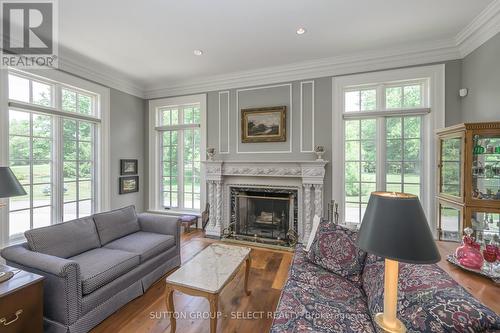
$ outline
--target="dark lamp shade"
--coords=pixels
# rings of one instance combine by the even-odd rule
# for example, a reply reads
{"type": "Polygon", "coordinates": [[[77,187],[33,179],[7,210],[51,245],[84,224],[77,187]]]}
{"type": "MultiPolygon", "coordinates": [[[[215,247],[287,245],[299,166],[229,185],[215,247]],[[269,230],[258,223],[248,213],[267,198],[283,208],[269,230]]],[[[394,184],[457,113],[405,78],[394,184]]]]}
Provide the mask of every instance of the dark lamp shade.
{"type": "Polygon", "coordinates": [[[357,243],[360,248],[369,253],[385,258],[407,263],[420,264],[429,264],[438,262],[441,258],[439,253],[418,197],[410,194],[389,192],[373,192],[370,197],[358,235],[357,243]]]}
{"type": "Polygon", "coordinates": [[[0,198],[6,198],[10,197],[26,195],[25,191],[17,179],[12,171],[9,167],[0,167],[0,198]]]}

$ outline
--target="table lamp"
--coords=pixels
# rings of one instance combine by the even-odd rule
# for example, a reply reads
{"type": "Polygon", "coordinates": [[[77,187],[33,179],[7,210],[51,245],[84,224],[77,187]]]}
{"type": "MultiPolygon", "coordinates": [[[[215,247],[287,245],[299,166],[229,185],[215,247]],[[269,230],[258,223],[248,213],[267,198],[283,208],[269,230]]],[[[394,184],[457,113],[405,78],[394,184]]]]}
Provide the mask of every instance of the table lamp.
{"type": "Polygon", "coordinates": [[[441,258],[439,253],[418,197],[410,194],[391,192],[372,192],[360,228],[357,241],[358,247],[365,251],[376,255],[385,259],[384,292],[384,312],[376,314],[375,321],[379,327],[388,332],[395,333],[406,332],[406,327],[396,316],[399,266],[399,262],[415,264],[429,264],[438,262],[441,258]]]}
{"type": "MultiPolygon", "coordinates": [[[[9,167],[0,167],[0,199],[18,196],[26,195],[25,191],[17,179],[12,171],[9,167]]],[[[13,272],[4,272],[0,271],[0,282],[6,281],[13,276],[13,272]]],[[[0,202],[0,208],[1,208],[6,205],[0,202]]]]}
{"type": "MultiPolygon", "coordinates": [[[[9,167],[0,167],[0,199],[12,197],[25,195],[27,194],[17,179],[12,171],[9,167]]],[[[0,207],[6,206],[0,202],[0,207]]]]}

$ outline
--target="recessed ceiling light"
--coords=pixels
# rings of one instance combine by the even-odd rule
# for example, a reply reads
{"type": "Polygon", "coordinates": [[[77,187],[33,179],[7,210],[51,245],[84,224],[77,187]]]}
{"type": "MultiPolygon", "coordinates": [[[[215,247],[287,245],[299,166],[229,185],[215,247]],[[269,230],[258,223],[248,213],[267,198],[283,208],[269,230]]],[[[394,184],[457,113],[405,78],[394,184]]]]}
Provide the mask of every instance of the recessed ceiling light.
{"type": "Polygon", "coordinates": [[[203,55],[203,51],[198,49],[197,49],[193,51],[194,55],[199,56],[203,55]]]}
{"type": "Polygon", "coordinates": [[[305,33],[306,31],[306,29],[302,27],[301,27],[297,29],[296,32],[298,35],[301,35],[305,33]]]}

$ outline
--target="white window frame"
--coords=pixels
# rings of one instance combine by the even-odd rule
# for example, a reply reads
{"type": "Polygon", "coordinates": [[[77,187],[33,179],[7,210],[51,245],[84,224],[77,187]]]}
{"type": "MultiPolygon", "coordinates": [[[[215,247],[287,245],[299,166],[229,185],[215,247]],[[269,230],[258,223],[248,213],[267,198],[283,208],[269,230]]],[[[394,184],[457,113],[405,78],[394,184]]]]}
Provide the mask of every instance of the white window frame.
{"type": "MultiPolygon", "coordinates": [[[[436,187],[436,179],[435,175],[436,157],[435,130],[444,127],[445,121],[445,69],[444,65],[425,66],[376,72],[332,78],[332,126],[333,132],[332,141],[332,199],[344,204],[345,200],[344,161],[344,119],[364,117],[375,118],[379,116],[403,115],[413,115],[418,114],[422,115],[422,160],[421,183],[423,195],[420,199],[432,231],[436,236],[436,229],[435,212],[437,208],[435,203],[436,187]],[[395,83],[397,81],[416,81],[426,80],[427,89],[423,90],[423,107],[412,109],[384,110],[378,98],[376,111],[344,112],[344,92],[351,87],[365,85],[369,87],[380,85],[377,96],[386,99],[381,84],[385,82],[395,83]]],[[[378,148],[377,155],[377,165],[381,161],[385,163],[385,152],[378,148]]],[[[340,213],[340,220],[344,221],[344,209],[340,213]]],[[[379,131],[383,126],[380,121],[377,128],[379,131]]],[[[385,140],[379,134],[377,140],[385,140]]],[[[380,172],[377,172],[377,179],[382,176],[380,172]]]]}
{"type": "MultiPolygon", "coordinates": [[[[71,112],[69,117],[84,120],[100,119],[95,142],[96,166],[97,164],[95,211],[97,212],[110,210],[110,190],[111,186],[110,171],[110,89],[100,85],[54,69],[48,69],[21,71],[11,68],[0,68],[0,141],[6,144],[0,144],[0,165],[5,166],[9,164],[8,150],[9,146],[9,108],[22,108],[24,103],[28,111],[37,109],[41,112],[58,116],[63,116],[69,114],[60,110],[59,106],[47,107],[19,102],[9,103],[8,78],[9,71],[18,76],[25,76],[44,83],[64,85],[71,89],[88,94],[89,92],[97,96],[94,107],[95,107],[97,117],[78,114],[71,112]]],[[[9,238],[9,206],[0,208],[0,242],[2,247],[7,245],[24,241],[24,237],[9,238]]],[[[53,186],[58,187],[62,186],[63,180],[55,177],[53,181],[53,186]]],[[[51,223],[55,223],[60,217],[54,215],[51,223]]],[[[8,205],[9,199],[3,199],[3,203],[8,205]]],[[[53,95],[53,101],[58,101],[57,96],[53,95]]],[[[56,205],[60,204],[57,200],[56,205]]]]}
{"type": "MultiPolygon", "coordinates": [[[[206,161],[207,127],[207,94],[199,94],[186,96],[149,100],[149,190],[148,211],[155,212],[159,212],[172,215],[192,214],[194,213],[199,215],[205,206],[206,198],[205,166],[203,162],[206,161]],[[179,105],[191,105],[198,104],[200,108],[200,152],[201,156],[200,181],[200,210],[192,210],[180,208],[171,208],[166,211],[161,200],[162,183],[160,166],[161,162],[161,157],[160,148],[161,132],[157,130],[159,123],[159,109],[179,105]]],[[[193,127],[189,125],[178,127],[193,127]]],[[[165,126],[171,128],[176,126],[165,126]]]]}

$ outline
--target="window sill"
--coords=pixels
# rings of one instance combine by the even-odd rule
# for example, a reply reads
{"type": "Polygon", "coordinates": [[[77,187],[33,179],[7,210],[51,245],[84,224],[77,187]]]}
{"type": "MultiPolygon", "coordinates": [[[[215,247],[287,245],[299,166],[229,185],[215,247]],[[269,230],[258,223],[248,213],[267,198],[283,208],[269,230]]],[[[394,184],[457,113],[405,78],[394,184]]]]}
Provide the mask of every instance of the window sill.
{"type": "Polygon", "coordinates": [[[193,215],[199,217],[201,217],[201,212],[199,211],[181,210],[171,209],[169,210],[148,210],[145,212],[152,213],[166,215],[176,216],[189,215],[193,215]]]}

